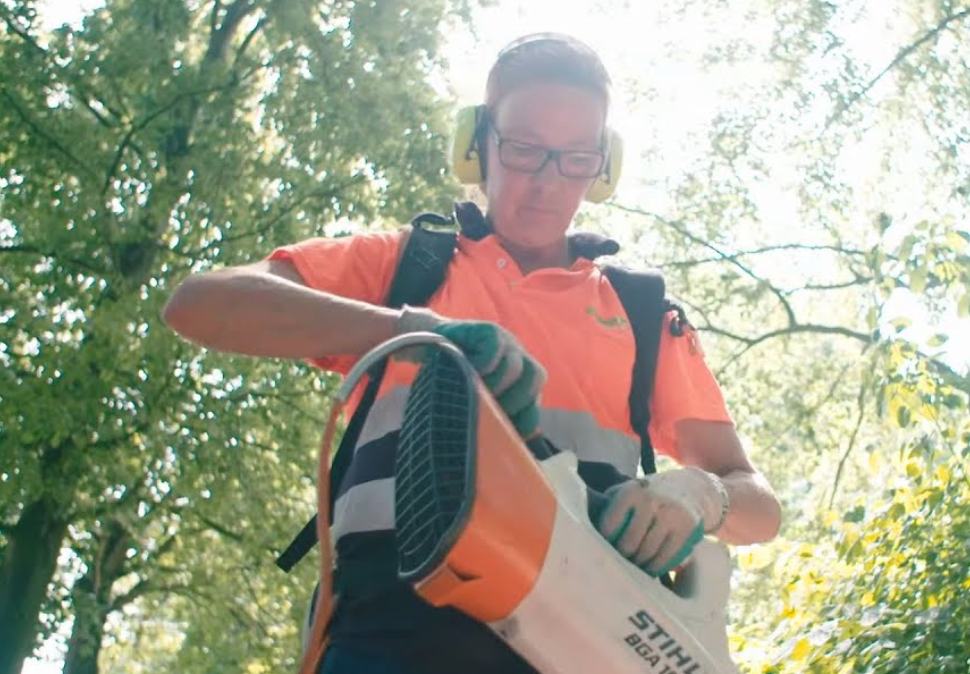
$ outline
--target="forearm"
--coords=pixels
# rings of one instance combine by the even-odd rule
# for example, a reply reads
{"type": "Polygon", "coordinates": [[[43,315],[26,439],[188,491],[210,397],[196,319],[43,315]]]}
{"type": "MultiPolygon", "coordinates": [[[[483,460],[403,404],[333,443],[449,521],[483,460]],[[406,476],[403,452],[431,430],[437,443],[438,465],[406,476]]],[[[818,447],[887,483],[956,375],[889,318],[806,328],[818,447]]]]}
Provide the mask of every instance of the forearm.
{"type": "Polygon", "coordinates": [[[227,269],[189,277],[176,290],[162,314],[167,324],[184,337],[212,349],[249,355],[290,358],[315,357],[342,354],[359,354],[392,336],[399,311],[320,292],[268,273],[243,267],[227,269]]]}
{"type": "Polygon", "coordinates": [[[714,535],[724,542],[733,545],[745,545],[769,541],[777,535],[781,522],[781,508],[776,496],[764,477],[760,473],[737,470],[733,470],[719,477],[727,489],[730,501],[730,507],[723,525],[714,535]]]}

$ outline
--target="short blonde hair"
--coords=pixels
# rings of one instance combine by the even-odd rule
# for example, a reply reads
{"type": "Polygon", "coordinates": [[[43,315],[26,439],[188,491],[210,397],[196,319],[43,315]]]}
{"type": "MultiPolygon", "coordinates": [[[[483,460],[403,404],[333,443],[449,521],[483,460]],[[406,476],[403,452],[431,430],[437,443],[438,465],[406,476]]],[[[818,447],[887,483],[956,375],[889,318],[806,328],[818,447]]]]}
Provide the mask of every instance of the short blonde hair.
{"type": "Polygon", "coordinates": [[[611,79],[603,63],[594,50],[580,40],[564,34],[554,33],[536,33],[521,37],[508,45],[500,52],[490,71],[486,85],[485,106],[492,113],[500,101],[510,90],[522,85],[539,82],[571,85],[590,90],[602,97],[605,104],[609,108],[611,79]]]}

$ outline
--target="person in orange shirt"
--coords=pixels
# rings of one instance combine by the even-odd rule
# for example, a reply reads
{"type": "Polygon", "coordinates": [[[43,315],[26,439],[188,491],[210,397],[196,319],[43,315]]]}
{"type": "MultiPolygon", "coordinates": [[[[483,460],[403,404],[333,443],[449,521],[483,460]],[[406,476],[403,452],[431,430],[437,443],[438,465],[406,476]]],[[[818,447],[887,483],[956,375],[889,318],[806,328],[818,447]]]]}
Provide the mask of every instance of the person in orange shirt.
{"type": "MultiPolygon", "coordinates": [[[[680,467],[637,479],[639,441],[627,409],[635,342],[617,295],[597,265],[573,252],[565,235],[583,198],[609,164],[607,121],[610,79],[597,54],[576,39],[555,33],[523,37],[502,51],[489,76],[478,139],[487,203],[488,235],[477,239],[461,236],[443,284],[425,308],[390,309],[382,306],[407,236],[404,232],[369,233],[338,239],[312,239],[276,250],[259,263],[190,276],[174,293],[164,312],[165,321],[181,335],[211,348],[264,357],[307,358],[320,367],[344,373],[363,352],[393,336],[415,330],[434,330],[449,337],[464,351],[524,438],[540,431],[561,450],[576,452],[584,479],[611,497],[599,531],[624,555],[653,575],[665,572],[684,559],[705,532],[729,544],[750,544],[774,538],[780,526],[779,501],[745,452],[691,328],[684,337],[674,337],[665,322],[651,403],[649,434],[656,450],[673,458],[680,467]]],[[[433,608],[396,580],[393,535],[393,463],[395,443],[413,367],[390,367],[355,447],[352,463],[337,490],[332,531],[339,559],[337,587],[342,596],[331,626],[331,644],[321,671],[328,673],[532,672],[531,668],[486,627],[450,608],[433,608]]]]}

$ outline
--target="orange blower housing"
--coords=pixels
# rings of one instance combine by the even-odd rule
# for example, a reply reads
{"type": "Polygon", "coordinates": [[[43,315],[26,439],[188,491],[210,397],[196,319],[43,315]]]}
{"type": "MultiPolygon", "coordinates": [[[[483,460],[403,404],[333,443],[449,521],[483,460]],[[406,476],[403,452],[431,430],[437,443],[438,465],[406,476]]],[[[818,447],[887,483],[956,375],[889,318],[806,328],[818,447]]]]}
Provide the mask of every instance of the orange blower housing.
{"type": "Polygon", "coordinates": [[[725,626],[725,613],[730,581],[730,558],[724,545],[707,540],[701,542],[669,589],[622,557],[595,529],[589,518],[589,492],[578,475],[575,455],[564,452],[538,462],[465,359],[453,349],[436,348],[416,377],[405,408],[396,459],[395,523],[397,532],[399,577],[413,584],[419,595],[435,606],[453,606],[488,625],[543,674],[588,674],[592,672],[674,674],[733,674],[738,672],[730,657],[725,626]]]}
{"type": "Polygon", "coordinates": [[[420,595],[436,606],[453,605],[487,623],[509,615],[535,585],[547,556],[557,509],[556,496],[534,458],[528,453],[516,432],[469,364],[439,350],[417,375],[406,409],[397,455],[395,504],[400,578],[414,582],[420,595]]]}

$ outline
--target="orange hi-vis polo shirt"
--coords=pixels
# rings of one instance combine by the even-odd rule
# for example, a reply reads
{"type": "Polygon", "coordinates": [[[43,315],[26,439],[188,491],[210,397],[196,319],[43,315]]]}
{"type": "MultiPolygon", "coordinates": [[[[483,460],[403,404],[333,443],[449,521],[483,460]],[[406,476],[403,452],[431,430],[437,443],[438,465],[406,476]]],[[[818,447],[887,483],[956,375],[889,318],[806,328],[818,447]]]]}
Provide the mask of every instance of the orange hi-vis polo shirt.
{"type": "MultiPolygon", "coordinates": [[[[461,235],[444,281],[427,306],[438,314],[448,318],[493,321],[508,329],[549,374],[540,400],[540,430],[558,449],[573,451],[582,463],[609,464],[626,477],[636,476],[641,444],[630,422],[629,395],[635,350],[634,337],[617,294],[595,262],[580,258],[569,268],[540,269],[524,275],[492,234],[476,242],[461,235]]],[[[334,513],[334,539],[360,532],[381,532],[393,529],[393,484],[394,450],[409,386],[417,369],[411,364],[392,362],[359,438],[352,463],[338,492],[334,513]]],[[[275,250],[269,259],[290,259],[308,287],[373,304],[385,302],[399,257],[402,231],[369,233],[337,239],[313,239],[275,250]]],[[[649,433],[656,450],[677,459],[675,424],[684,418],[731,423],[720,391],[692,335],[677,337],[670,335],[668,315],[660,343],[649,433]]],[[[325,369],[346,373],[356,360],[355,355],[320,358],[312,362],[325,369]]]]}

